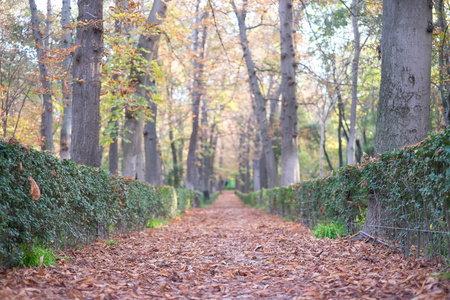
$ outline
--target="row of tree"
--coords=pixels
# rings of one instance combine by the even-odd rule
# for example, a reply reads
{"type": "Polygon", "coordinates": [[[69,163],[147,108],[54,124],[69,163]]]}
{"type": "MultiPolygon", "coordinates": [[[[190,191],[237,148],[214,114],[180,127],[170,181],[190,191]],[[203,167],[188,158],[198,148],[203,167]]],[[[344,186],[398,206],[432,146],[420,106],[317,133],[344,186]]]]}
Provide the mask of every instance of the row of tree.
{"type": "Polygon", "coordinates": [[[237,188],[246,192],[266,187],[284,186],[305,179],[321,177],[339,167],[360,162],[363,151],[372,155],[417,142],[431,130],[449,123],[447,2],[443,0],[433,2],[414,0],[404,4],[395,1],[343,0],[299,1],[281,0],[277,3],[262,0],[221,2],[184,0],[180,2],[117,0],[113,3],[80,0],[74,10],[69,0],[63,0],[57,8],[48,0],[46,10],[39,10],[34,0],[28,4],[6,0],[1,3],[1,55],[0,59],[1,117],[4,138],[14,137],[83,164],[99,167],[157,185],[168,184],[206,191],[223,188],[227,178],[233,177],[237,188]]]}

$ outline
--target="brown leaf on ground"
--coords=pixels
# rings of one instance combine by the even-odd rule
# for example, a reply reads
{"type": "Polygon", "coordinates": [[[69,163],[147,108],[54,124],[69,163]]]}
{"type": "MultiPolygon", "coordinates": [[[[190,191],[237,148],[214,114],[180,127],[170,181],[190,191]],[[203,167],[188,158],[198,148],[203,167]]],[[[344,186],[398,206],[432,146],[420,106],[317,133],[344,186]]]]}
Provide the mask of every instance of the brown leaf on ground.
{"type": "Polygon", "coordinates": [[[362,241],[354,242],[344,239],[315,239],[308,228],[286,221],[279,217],[267,214],[260,210],[246,207],[230,192],[224,192],[214,205],[205,209],[194,209],[187,212],[184,217],[172,221],[170,225],[113,237],[120,242],[109,246],[101,240],[84,248],[68,252],[72,262],[63,261],[60,266],[41,269],[15,269],[0,273],[0,298],[7,298],[59,299],[263,299],[449,299],[450,281],[436,279],[432,274],[442,268],[438,263],[421,260],[404,260],[397,252],[386,254],[388,250],[385,246],[362,241]]]}

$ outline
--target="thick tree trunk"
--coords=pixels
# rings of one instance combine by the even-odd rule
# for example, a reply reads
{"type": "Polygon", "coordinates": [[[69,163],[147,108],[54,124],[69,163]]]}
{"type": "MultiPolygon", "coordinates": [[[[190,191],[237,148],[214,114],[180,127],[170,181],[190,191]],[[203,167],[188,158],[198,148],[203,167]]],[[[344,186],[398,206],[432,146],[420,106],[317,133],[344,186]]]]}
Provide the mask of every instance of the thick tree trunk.
{"type": "Polygon", "coordinates": [[[430,102],[432,31],[432,8],[430,8],[430,1],[412,0],[407,2],[391,0],[384,0],[383,6],[382,66],[380,94],[375,142],[375,153],[383,153],[407,145],[414,144],[426,137],[429,130],[430,102]]]}
{"type": "MultiPolygon", "coordinates": [[[[70,83],[72,77],[70,68],[71,60],[71,56],[67,55],[62,64],[62,69],[67,75],[63,78],[62,83],[63,107],[64,106],[60,140],[60,157],[68,160],[71,156],[70,154],[72,127],[72,87],[70,83]]],[[[71,9],[70,0],[63,0],[62,3],[61,20],[61,24],[64,35],[63,35],[61,48],[68,52],[71,47],[72,41],[72,37],[70,29],[68,27],[71,15],[71,9]]]]}
{"type": "Polygon", "coordinates": [[[352,95],[351,108],[350,123],[349,138],[347,156],[347,160],[349,165],[353,165],[355,162],[355,151],[356,129],[356,116],[358,96],[358,72],[359,68],[360,48],[360,34],[358,25],[359,17],[359,13],[358,4],[359,0],[352,0],[352,20],[354,39],[354,57],[352,63],[352,95]]]}
{"type": "Polygon", "coordinates": [[[46,54],[44,50],[44,45],[42,33],[40,29],[37,8],[35,0],[29,0],[31,15],[31,24],[36,46],[40,76],[39,76],[42,87],[43,110],[42,117],[41,132],[43,139],[42,150],[48,150],[53,152],[53,133],[52,129],[53,113],[53,102],[51,91],[51,84],[49,80],[48,67],[44,61],[46,57],[46,54]]]}
{"type": "Polygon", "coordinates": [[[267,173],[268,183],[269,189],[278,186],[278,181],[275,157],[272,146],[272,142],[269,137],[269,131],[266,119],[266,107],[264,98],[261,92],[256,74],[255,66],[252,58],[247,37],[245,22],[247,1],[244,1],[243,7],[239,12],[238,10],[233,1],[231,2],[238,20],[241,44],[243,51],[249,77],[251,91],[255,98],[256,106],[256,115],[261,133],[267,173]]]}
{"type": "Polygon", "coordinates": [[[97,167],[101,165],[101,151],[99,143],[100,121],[100,101],[101,79],[103,47],[103,0],[78,0],[78,22],[89,23],[86,25],[78,25],[75,44],[79,47],[75,50],[73,64],[73,76],[74,80],[73,89],[73,122],[72,145],[72,159],[77,163],[97,167]]]}
{"type": "Polygon", "coordinates": [[[125,119],[124,130],[125,130],[124,137],[128,142],[122,141],[122,151],[123,155],[122,166],[122,176],[129,176],[133,179],[144,180],[143,171],[141,172],[141,168],[143,170],[143,153],[142,146],[143,122],[142,118],[138,119],[134,117],[134,112],[126,109],[125,115],[125,119]]]}
{"type": "Polygon", "coordinates": [[[197,150],[198,146],[199,114],[201,98],[203,93],[203,63],[206,39],[206,25],[203,29],[203,35],[200,43],[199,40],[200,31],[198,27],[203,17],[200,16],[199,8],[200,0],[196,6],[196,27],[193,34],[193,50],[195,54],[193,62],[194,68],[194,78],[192,94],[192,132],[190,138],[189,148],[187,160],[187,165],[186,188],[189,189],[194,190],[198,188],[198,170],[196,165],[198,156],[197,150]]]}
{"type": "MultiPolygon", "coordinates": [[[[413,144],[426,137],[429,130],[430,116],[431,51],[432,47],[432,2],[420,0],[401,1],[395,0],[383,0],[383,6],[382,49],[382,62],[380,96],[378,106],[378,114],[375,141],[375,153],[382,153],[413,144]]],[[[372,234],[376,229],[371,225],[378,225],[380,218],[378,213],[379,209],[375,198],[369,201],[364,230],[372,234]]]]}
{"type": "Polygon", "coordinates": [[[445,9],[445,4],[444,0],[436,0],[436,5],[438,20],[438,25],[444,33],[444,37],[441,41],[439,48],[439,70],[440,84],[439,84],[441,95],[442,103],[444,111],[444,121],[448,127],[450,124],[450,83],[445,80],[450,74],[450,58],[448,54],[450,50],[447,44],[448,35],[449,35],[445,9]]]}
{"type": "Polygon", "coordinates": [[[281,147],[281,185],[286,186],[300,181],[299,159],[298,150],[298,120],[297,111],[298,105],[296,99],[295,58],[294,41],[293,15],[292,8],[293,7],[292,0],[279,0],[280,29],[281,53],[281,63],[280,67],[282,79],[281,88],[282,102],[280,123],[282,140],[281,147]]]}

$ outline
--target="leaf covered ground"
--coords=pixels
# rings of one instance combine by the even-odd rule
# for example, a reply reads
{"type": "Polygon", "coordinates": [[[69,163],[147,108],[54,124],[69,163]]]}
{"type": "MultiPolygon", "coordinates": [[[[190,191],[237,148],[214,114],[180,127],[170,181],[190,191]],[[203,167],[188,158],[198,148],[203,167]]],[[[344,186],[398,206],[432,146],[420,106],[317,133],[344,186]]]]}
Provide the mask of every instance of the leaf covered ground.
{"type": "Polygon", "coordinates": [[[101,241],[81,249],[67,252],[71,262],[60,259],[58,267],[26,268],[7,270],[0,274],[0,299],[25,299],[29,298],[46,299],[237,299],[348,299],[450,299],[450,282],[429,275],[440,270],[438,264],[420,260],[403,260],[400,254],[392,252],[382,245],[377,245],[364,241],[354,242],[343,239],[334,240],[314,238],[308,229],[299,224],[291,223],[253,208],[247,208],[230,192],[224,192],[212,207],[204,209],[190,210],[183,217],[172,221],[169,225],[115,237],[118,242],[110,245],[101,241]]]}

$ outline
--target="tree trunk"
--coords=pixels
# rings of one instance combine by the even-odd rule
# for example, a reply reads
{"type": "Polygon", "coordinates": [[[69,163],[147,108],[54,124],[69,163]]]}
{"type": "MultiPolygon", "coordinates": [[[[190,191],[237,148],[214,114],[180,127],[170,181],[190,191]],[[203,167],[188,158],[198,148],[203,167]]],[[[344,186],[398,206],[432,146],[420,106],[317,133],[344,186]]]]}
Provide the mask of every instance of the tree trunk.
{"type": "Polygon", "coordinates": [[[341,100],[342,99],[339,99],[338,106],[339,121],[338,130],[338,140],[339,150],[338,148],[339,154],[339,168],[343,167],[343,156],[342,137],[342,132],[343,128],[342,119],[342,108],[343,104],[341,100]]]}
{"type": "MultiPolygon", "coordinates": [[[[119,156],[118,149],[118,128],[119,124],[118,120],[114,120],[116,121],[110,121],[115,123],[115,131],[112,133],[113,137],[113,141],[109,146],[109,171],[112,175],[118,173],[118,160],[119,156]]],[[[117,108],[113,108],[113,115],[115,110],[117,110],[117,108]]]]}
{"type": "Polygon", "coordinates": [[[125,129],[124,138],[129,142],[123,141],[122,144],[122,151],[123,155],[122,166],[122,176],[129,176],[133,179],[144,180],[144,177],[139,176],[141,172],[140,172],[139,168],[142,168],[143,165],[138,164],[144,160],[139,156],[143,157],[142,148],[142,132],[143,122],[142,118],[139,119],[135,118],[134,113],[127,108],[125,114],[125,118],[124,131],[125,129]]]}
{"type": "MultiPolygon", "coordinates": [[[[112,175],[118,173],[119,167],[119,145],[118,141],[119,133],[119,121],[117,115],[119,108],[116,106],[111,108],[111,113],[112,117],[108,124],[114,123],[114,129],[110,135],[112,141],[109,146],[109,171],[112,175]]],[[[115,24],[115,34],[122,34],[122,25],[120,21],[116,19],[115,24]]],[[[121,9],[127,5],[126,0],[115,0],[115,4],[117,9],[121,9]]],[[[112,75],[113,80],[117,80],[119,77],[118,73],[112,75]]]]}
{"type": "Polygon", "coordinates": [[[445,9],[445,4],[444,0],[438,0],[436,4],[437,13],[438,19],[438,25],[441,29],[444,34],[444,38],[443,38],[439,47],[439,74],[440,82],[439,86],[441,95],[442,103],[444,110],[444,121],[448,127],[450,124],[450,83],[445,80],[450,74],[450,58],[448,54],[450,50],[447,44],[447,36],[449,35],[445,9]]]}
{"type": "MultiPolygon", "coordinates": [[[[138,92],[144,95],[150,108],[153,113],[153,120],[146,122],[144,133],[145,149],[145,180],[151,184],[160,186],[163,185],[162,174],[162,168],[160,154],[158,148],[158,138],[156,129],[157,115],[157,105],[149,96],[147,89],[143,89],[138,92]]],[[[147,60],[152,59],[157,61],[160,34],[155,34],[157,35],[145,36],[141,35],[138,46],[141,52],[147,60]],[[141,50],[144,49],[151,52],[151,56],[145,56],[149,54],[141,50]]],[[[160,0],[156,0],[153,4],[151,11],[148,18],[148,23],[156,26],[161,24],[165,20],[167,9],[167,4],[160,0]]],[[[149,87],[153,94],[156,94],[156,85],[155,81],[149,78],[149,74],[147,74],[145,84],[149,87]]],[[[142,78],[138,80],[142,83],[142,78]]]]}
{"type": "Polygon", "coordinates": [[[268,125],[266,119],[266,107],[264,98],[261,92],[256,74],[255,67],[251,54],[247,37],[245,24],[247,0],[244,0],[243,7],[239,12],[233,0],[231,3],[238,20],[241,44],[243,51],[249,77],[251,91],[255,98],[256,106],[256,115],[261,133],[265,158],[268,183],[269,189],[278,186],[278,181],[275,157],[272,146],[272,143],[269,137],[268,125]]]}
{"type": "Polygon", "coordinates": [[[429,5],[430,1],[414,0],[406,2],[391,0],[385,0],[383,6],[382,64],[382,68],[380,94],[375,142],[375,153],[383,153],[407,145],[414,144],[426,137],[429,130],[430,116],[430,99],[432,32],[432,9],[429,5]]]}
{"type": "MultiPolygon", "coordinates": [[[[62,68],[64,72],[67,72],[62,81],[62,85],[63,107],[64,106],[60,140],[60,157],[64,159],[68,159],[71,157],[70,152],[71,145],[72,123],[72,87],[69,83],[71,80],[70,64],[72,59],[68,54],[62,63],[62,68]]],[[[71,9],[70,0],[63,0],[62,3],[61,20],[61,24],[64,35],[63,35],[61,48],[68,52],[71,47],[72,39],[71,31],[68,27],[71,16],[71,9]]]]}
{"type": "Polygon", "coordinates": [[[352,166],[355,162],[355,150],[356,128],[356,119],[357,103],[358,99],[357,95],[358,91],[358,75],[360,52],[360,34],[358,24],[359,17],[359,13],[358,4],[359,0],[352,0],[352,20],[354,39],[354,52],[355,52],[352,64],[352,95],[351,108],[350,123],[349,138],[347,156],[348,164],[352,166]]]}
{"type": "Polygon", "coordinates": [[[250,190],[250,147],[251,137],[250,139],[251,131],[251,121],[252,121],[251,117],[249,117],[247,129],[246,140],[245,161],[245,170],[246,170],[245,175],[244,192],[249,194],[250,190]]]}
{"type": "Polygon", "coordinates": [[[323,154],[324,150],[325,132],[325,125],[326,119],[322,119],[320,125],[320,138],[319,157],[319,177],[322,178],[323,178],[323,154]]]}
{"type": "Polygon", "coordinates": [[[300,181],[299,159],[298,150],[298,120],[297,111],[298,105],[296,99],[295,60],[293,18],[292,6],[293,8],[292,0],[279,0],[280,29],[281,53],[281,63],[280,67],[282,79],[281,88],[282,102],[280,122],[282,139],[281,152],[281,185],[286,186],[300,181]]]}
{"type": "Polygon", "coordinates": [[[72,145],[72,158],[74,162],[95,167],[99,167],[101,163],[101,151],[99,143],[100,121],[100,100],[103,47],[103,0],[78,0],[78,22],[89,23],[86,25],[78,25],[75,44],[79,47],[75,50],[73,64],[73,76],[74,80],[73,89],[73,122],[72,145]]]}
{"type": "MultiPolygon", "coordinates": [[[[145,180],[154,185],[162,185],[162,173],[160,169],[161,165],[157,163],[158,159],[156,124],[156,104],[153,103],[147,89],[149,87],[154,89],[154,82],[149,78],[149,74],[140,72],[134,66],[131,71],[132,77],[136,84],[136,88],[135,95],[146,99],[149,106],[155,114],[152,122],[147,122],[145,132],[145,147],[146,151],[145,170],[144,176],[144,157],[142,144],[143,134],[143,122],[142,118],[137,116],[129,110],[126,113],[126,120],[124,125],[125,131],[125,138],[132,143],[123,143],[123,169],[122,171],[124,175],[137,176],[141,180],[145,180]],[[139,177],[138,173],[142,174],[139,177]]],[[[160,34],[150,35],[141,34],[137,47],[140,51],[140,55],[146,60],[156,59],[156,55],[160,34]]],[[[166,3],[160,0],[156,0],[153,4],[147,20],[147,25],[158,26],[165,19],[167,8],[166,3]]]]}
{"type": "MultiPolygon", "coordinates": [[[[375,146],[375,153],[383,153],[404,146],[414,144],[426,137],[429,130],[430,118],[431,53],[432,47],[432,2],[420,0],[401,1],[395,0],[383,0],[383,7],[382,46],[381,44],[382,58],[380,96],[378,106],[378,115],[376,127],[375,146]]],[[[370,234],[376,231],[372,225],[378,225],[380,220],[379,207],[375,198],[369,200],[364,231],[370,234]]]]}
{"type": "Polygon", "coordinates": [[[201,98],[203,93],[203,69],[204,65],[203,63],[206,39],[206,26],[203,27],[203,34],[201,44],[199,42],[199,37],[200,33],[199,26],[203,17],[200,16],[199,8],[200,2],[199,0],[196,5],[196,21],[195,25],[196,27],[193,34],[193,50],[195,54],[193,61],[194,69],[194,78],[192,94],[192,132],[190,138],[189,148],[187,160],[187,167],[186,188],[189,189],[194,190],[198,188],[198,179],[197,158],[197,151],[199,123],[199,114],[201,98]]]}
{"type": "Polygon", "coordinates": [[[41,132],[43,139],[42,150],[48,150],[53,152],[53,132],[52,128],[53,112],[53,102],[51,91],[51,84],[49,80],[48,67],[45,62],[46,56],[42,34],[41,30],[40,30],[37,7],[34,0],[29,0],[31,15],[31,23],[33,34],[35,40],[40,76],[40,80],[42,87],[43,110],[42,117],[41,132]]]}
{"type": "Polygon", "coordinates": [[[144,135],[145,145],[145,158],[146,156],[145,165],[145,180],[152,185],[159,186],[163,185],[162,178],[162,172],[160,168],[160,163],[158,164],[159,153],[158,148],[158,139],[156,129],[157,110],[157,106],[155,102],[149,101],[149,106],[152,111],[153,115],[153,121],[147,121],[145,125],[144,135]]]}
{"type": "Polygon", "coordinates": [[[255,151],[254,149],[253,170],[253,191],[255,192],[260,190],[261,189],[260,174],[260,168],[261,152],[260,137],[259,133],[257,129],[257,124],[255,119],[254,119],[255,137],[254,143],[255,151]]]}

